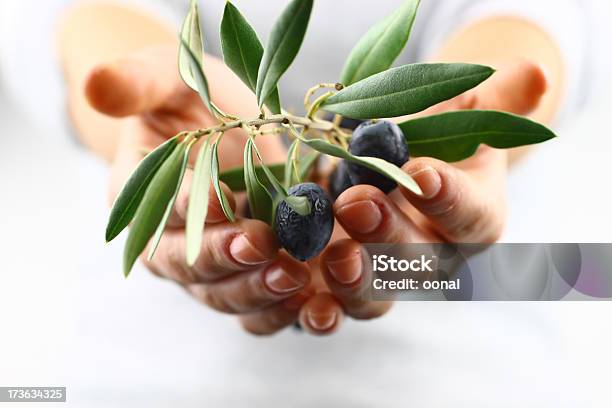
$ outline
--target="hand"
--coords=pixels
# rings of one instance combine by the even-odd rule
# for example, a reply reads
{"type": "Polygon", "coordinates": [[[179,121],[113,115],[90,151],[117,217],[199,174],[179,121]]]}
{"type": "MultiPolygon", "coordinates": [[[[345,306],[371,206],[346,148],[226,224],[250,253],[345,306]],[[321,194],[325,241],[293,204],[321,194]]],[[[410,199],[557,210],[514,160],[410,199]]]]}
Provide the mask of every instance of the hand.
{"type": "MultiPolygon", "coordinates": [[[[337,323],[324,330],[310,323],[308,316],[314,313],[321,322],[339,322],[343,314],[358,319],[368,319],[380,316],[390,309],[391,302],[374,302],[361,300],[365,289],[362,271],[361,243],[427,243],[432,242],[493,243],[500,237],[505,221],[506,206],[505,187],[507,171],[507,152],[483,146],[474,157],[452,165],[430,158],[411,159],[402,169],[414,177],[425,194],[419,197],[402,188],[387,196],[374,187],[361,185],[345,191],[334,204],[335,216],[342,228],[320,258],[320,271],[324,281],[319,283],[318,293],[304,305],[300,316],[302,327],[315,334],[329,333],[337,329],[337,323]]],[[[527,62],[519,62],[498,71],[493,78],[474,90],[430,109],[423,114],[432,114],[461,109],[495,109],[525,115],[537,107],[546,89],[546,80],[541,69],[527,62]]]]}
{"type": "MultiPolygon", "coordinates": [[[[192,295],[214,309],[225,313],[248,315],[248,321],[257,323],[258,331],[269,332],[288,325],[295,321],[301,306],[312,294],[307,290],[311,276],[307,265],[296,261],[279,250],[277,241],[269,226],[257,220],[240,219],[234,224],[227,223],[216,195],[212,188],[201,254],[193,268],[185,263],[185,220],[192,172],[188,170],[167,228],[153,261],[144,260],[145,265],[156,275],[176,282],[192,295]]],[[[143,150],[152,150],[169,137],[186,129],[197,129],[213,123],[195,92],[187,88],[178,76],[176,65],[176,48],[162,47],[147,50],[118,62],[97,67],[91,73],[86,82],[86,94],[90,103],[98,112],[118,118],[121,122],[120,142],[111,169],[110,198],[114,199],[129,175],[143,157],[143,150]]],[[[245,139],[241,131],[227,133],[220,150],[222,165],[235,167],[242,164],[242,155],[233,152],[243,150],[245,139]]],[[[253,100],[252,94],[235,83],[222,64],[212,58],[207,58],[206,65],[215,78],[227,76],[225,89],[239,100],[253,100]]],[[[267,153],[283,151],[280,146],[271,145],[272,138],[265,138],[259,148],[267,153]]],[[[237,207],[236,200],[227,186],[222,186],[233,208],[237,207]]],[[[258,115],[257,105],[253,99],[254,112],[249,113],[254,117],[258,115]]]]}

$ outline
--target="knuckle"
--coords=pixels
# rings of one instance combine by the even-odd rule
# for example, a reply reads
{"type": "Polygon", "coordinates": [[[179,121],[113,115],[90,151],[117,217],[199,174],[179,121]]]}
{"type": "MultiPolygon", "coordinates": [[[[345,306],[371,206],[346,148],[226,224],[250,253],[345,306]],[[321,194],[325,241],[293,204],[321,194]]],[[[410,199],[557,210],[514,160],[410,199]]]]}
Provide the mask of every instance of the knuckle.
{"type": "Polygon", "coordinates": [[[215,310],[222,313],[232,314],[236,313],[235,309],[230,306],[228,302],[225,301],[224,297],[218,295],[215,291],[210,289],[209,285],[195,285],[190,287],[190,293],[198,300],[202,303],[215,310]]]}
{"type": "Polygon", "coordinates": [[[168,278],[169,278],[183,284],[191,284],[198,283],[198,279],[192,268],[187,267],[185,263],[183,251],[179,249],[179,247],[175,245],[171,245],[166,250],[168,266],[168,278]]]}

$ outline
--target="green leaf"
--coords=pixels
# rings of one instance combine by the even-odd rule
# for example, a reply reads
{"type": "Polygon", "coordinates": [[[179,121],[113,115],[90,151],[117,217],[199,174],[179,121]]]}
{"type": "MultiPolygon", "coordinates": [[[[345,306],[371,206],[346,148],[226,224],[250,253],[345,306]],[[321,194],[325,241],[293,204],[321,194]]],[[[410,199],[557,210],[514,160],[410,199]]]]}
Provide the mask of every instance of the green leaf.
{"type": "Polygon", "coordinates": [[[310,202],[307,197],[303,196],[286,196],[283,200],[297,213],[302,216],[306,216],[310,214],[312,210],[310,202]]]}
{"type": "Polygon", "coordinates": [[[557,136],[553,132],[544,126],[525,118],[502,112],[490,111],[456,111],[403,122],[400,126],[406,137],[411,155],[432,157],[449,162],[460,161],[473,155],[480,144],[485,144],[495,148],[510,148],[544,142],[557,136]]]}
{"type": "MultiPolygon", "coordinates": [[[[219,174],[219,179],[225,183],[232,191],[237,192],[245,191],[244,167],[238,167],[236,168],[230,169],[219,174]]],[[[308,174],[320,153],[315,151],[311,151],[303,157],[300,163],[300,169],[301,179],[304,180],[307,178],[308,174]]],[[[283,164],[273,164],[267,166],[271,173],[278,179],[284,179],[285,165],[283,164]]],[[[255,171],[259,179],[265,179],[266,176],[264,170],[259,166],[255,166],[255,171]]]]}
{"type": "Polygon", "coordinates": [[[303,180],[307,179],[309,173],[312,167],[320,155],[319,152],[313,150],[305,155],[300,162],[300,179],[303,180]]]}
{"type": "Polygon", "coordinates": [[[137,258],[142,252],[164,217],[167,207],[175,193],[184,171],[186,145],[181,143],[164,162],[156,173],[151,181],[137,210],[125,245],[123,261],[123,271],[127,278],[137,258]]]}
{"type": "Polygon", "coordinates": [[[262,169],[267,180],[269,185],[271,185],[281,198],[287,197],[287,193],[285,189],[273,173],[269,169],[265,164],[255,142],[251,139],[252,143],[251,144],[255,151],[259,161],[260,161],[262,169]]]}
{"type": "Polygon", "coordinates": [[[220,203],[223,211],[227,219],[231,222],[235,222],[236,218],[229,201],[224,191],[220,186],[219,173],[218,145],[218,142],[213,145],[212,155],[211,172],[211,176],[213,183],[213,185],[220,203]]]}
{"type": "Polygon", "coordinates": [[[252,154],[252,147],[253,143],[251,139],[248,139],[244,151],[244,175],[246,191],[251,213],[255,218],[270,224],[272,220],[273,201],[270,194],[266,188],[260,181],[255,171],[252,154]]]}
{"type": "Polygon", "coordinates": [[[400,116],[417,113],[436,104],[455,97],[476,86],[492,75],[495,70],[484,66],[468,64],[413,64],[387,70],[367,78],[345,88],[325,101],[321,107],[327,111],[357,119],[369,119],[400,116]]]}
{"type": "Polygon", "coordinates": [[[106,230],[106,241],[110,242],[129,225],[133,218],[149,184],[160,167],[173,151],[177,145],[177,138],[175,137],[168,140],[146,156],[141,162],[125,184],[114,202],[110,215],[106,230]]]}
{"type": "Polygon", "coordinates": [[[256,89],[256,94],[259,106],[262,106],[264,102],[271,94],[276,87],[280,78],[289,67],[295,58],[302,44],[307,28],[313,4],[313,0],[292,0],[274,25],[259,68],[256,89]]]}
{"type": "MultiPolygon", "coordinates": [[[[224,182],[232,191],[237,192],[246,191],[244,167],[236,167],[222,172],[219,176],[220,180],[224,182]]],[[[273,164],[266,167],[278,178],[282,178],[284,175],[284,164],[273,164]]],[[[255,173],[259,179],[265,179],[265,173],[261,166],[254,166],[255,173]]]]}
{"type": "Polygon", "coordinates": [[[299,139],[295,139],[288,150],[287,155],[287,159],[285,164],[284,179],[284,187],[287,189],[296,184],[300,183],[300,173],[295,160],[294,159],[295,152],[300,142],[299,139]]]}
{"type": "Polygon", "coordinates": [[[315,150],[328,155],[344,159],[348,161],[361,165],[388,177],[392,179],[404,187],[418,195],[422,195],[422,191],[414,179],[402,170],[393,164],[381,159],[373,157],[355,156],[338,146],[330,143],[322,139],[306,139],[302,136],[292,127],[292,133],[303,142],[315,150]]]}
{"type": "Polygon", "coordinates": [[[189,267],[194,265],[200,253],[205,222],[208,210],[212,155],[212,150],[208,138],[203,144],[200,149],[195,163],[186,219],[186,260],[189,267]]]}
{"type": "MultiPolygon", "coordinates": [[[[225,63],[254,93],[256,90],[258,72],[264,51],[263,47],[254,30],[248,22],[235,6],[231,3],[227,1],[221,25],[221,45],[225,63]]],[[[280,114],[281,110],[278,90],[276,87],[266,101],[266,106],[275,114],[280,114]]]]}
{"type": "Polygon", "coordinates": [[[193,52],[185,42],[181,39],[181,49],[185,51],[190,64],[191,70],[195,84],[195,87],[202,100],[209,111],[213,114],[217,112],[211,102],[210,93],[207,79],[206,78],[201,63],[197,59],[193,52]]]}
{"type": "Polygon", "coordinates": [[[385,19],[374,26],[363,36],[350,53],[341,76],[341,82],[346,86],[383,71],[390,67],[404,48],[409,38],[419,5],[420,0],[406,0],[401,7],[385,19]]]}
{"type": "Polygon", "coordinates": [[[152,259],[158,247],[173,209],[176,202],[188,163],[190,150],[193,144],[189,143],[186,148],[183,159],[182,166],[178,181],[176,185],[175,191],[168,204],[162,219],[152,239],[148,256],[149,261],[152,259]]]}
{"type": "MultiPolygon", "coordinates": [[[[197,0],[190,0],[190,8],[183,24],[180,37],[182,42],[186,44],[187,48],[192,50],[193,55],[201,66],[203,59],[203,42],[197,3],[197,0]]],[[[191,59],[187,50],[182,46],[179,51],[179,72],[184,82],[195,91],[198,91],[197,83],[194,77],[191,59]]]]}

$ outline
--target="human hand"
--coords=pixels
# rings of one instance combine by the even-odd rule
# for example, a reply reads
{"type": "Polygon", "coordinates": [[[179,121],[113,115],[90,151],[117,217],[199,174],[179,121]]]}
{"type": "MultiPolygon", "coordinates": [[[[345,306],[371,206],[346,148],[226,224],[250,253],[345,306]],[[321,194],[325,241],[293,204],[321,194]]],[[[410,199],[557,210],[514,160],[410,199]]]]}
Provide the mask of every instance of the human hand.
{"type": "MultiPolygon", "coordinates": [[[[340,321],[343,314],[358,319],[368,319],[382,316],[390,307],[392,302],[375,302],[364,300],[365,285],[369,280],[364,278],[361,251],[361,243],[419,243],[442,242],[467,243],[493,243],[500,237],[505,221],[506,206],[505,185],[507,170],[507,152],[482,146],[476,155],[467,160],[452,164],[429,158],[414,158],[404,165],[403,169],[415,179],[425,194],[421,198],[401,187],[388,196],[375,187],[362,185],[353,187],[343,193],[334,204],[334,213],[343,230],[337,228],[332,242],[321,256],[319,264],[311,263],[313,269],[318,267],[323,279],[319,280],[319,291],[302,308],[301,325],[312,333],[328,333],[337,329],[337,323],[325,330],[316,327],[307,319],[314,309],[320,321],[340,321]]],[[[518,62],[500,70],[493,78],[472,91],[432,108],[423,114],[431,114],[463,109],[496,109],[524,115],[536,108],[546,89],[546,81],[541,68],[527,62],[518,62]]]]}
{"type": "MultiPolygon", "coordinates": [[[[214,309],[222,312],[248,316],[249,322],[256,322],[260,331],[269,332],[290,324],[296,319],[300,307],[309,296],[307,288],[311,276],[308,267],[280,251],[271,227],[257,220],[241,219],[231,224],[227,222],[213,188],[211,192],[201,253],[193,268],[187,265],[185,259],[185,223],[192,171],[187,170],[174,210],[153,261],[143,260],[146,267],[158,276],[177,282],[189,293],[214,309]]],[[[176,71],[176,49],[172,47],[158,47],[149,49],[118,62],[97,67],[90,74],[86,82],[86,94],[91,106],[101,113],[118,118],[121,122],[120,142],[111,168],[110,199],[114,199],[125,181],[143,157],[143,151],[152,150],[169,137],[185,129],[200,128],[213,123],[196,93],[185,86],[176,71]]],[[[229,131],[219,152],[224,166],[231,167],[241,165],[242,156],[231,153],[243,150],[245,138],[241,131],[229,131]]],[[[240,100],[242,91],[247,102],[253,98],[249,90],[244,91],[228,74],[224,89],[240,100]]],[[[223,65],[209,57],[206,67],[213,71],[211,75],[217,77],[227,74],[223,65]]],[[[272,138],[265,138],[259,148],[268,155],[279,147],[271,145],[272,138]]],[[[236,200],[227,186],[222,185],[232,207],[236,209],[236,200]]]]}

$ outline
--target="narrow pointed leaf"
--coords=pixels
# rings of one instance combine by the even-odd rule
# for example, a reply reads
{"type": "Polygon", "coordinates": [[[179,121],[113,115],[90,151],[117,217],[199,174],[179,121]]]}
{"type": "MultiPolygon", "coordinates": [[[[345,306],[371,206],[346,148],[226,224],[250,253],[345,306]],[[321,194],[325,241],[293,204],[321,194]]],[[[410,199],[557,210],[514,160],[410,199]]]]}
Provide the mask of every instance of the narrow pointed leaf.
{"type": "Polygon", "coordinates": [[[125,184],[114,202],[106,229],[106,241],[110,242],[124,230],[132,220],[142,200],[146,190],[157,171],[160,167],[173,151],[177,145],[177,138],[172,138],[147,155],[141,162],[125,184]]]}
{"type": "Polygon", "coordinates": [[[157,249],[162,237],[166,227],[167,223],[175,205],[188,163],[189,155],[191,144],[187,146],[185,151],[181,170],[178,181],[176,185],[175,191],[168,204],[166,207],[166,210],[160,223],[152,239],[148,256],[148,260],[152,259],[157,249]]]}
{"type": "Polygon", "coordinates": [[[210,112],[214,114],[216,111],[211,102],[210,93],[207,79],[206,78],[201,63],[197,59],[193,52],[186,43],[182,39],[181,45],[181,49],[185,51],[190,64],[192,76],[195,83],[195,88],[200,96],[200,97],[210,112]]]}
{"type": "Polygon", "coordinates": [[[168,204],[176,192],[177,187],[184,171],[186,145],[179,144],[161,166],[151,181],[137,210],[125,245],[123,263],[124,276],[128,276],[135,262],[157,229],[165,215],[168,204]]]}
{"type": "Polygon", "coordinates": [[[404,48],[409,38],[419,5],[419,0],[405,0],[401,7],[388,17],[371,28],[361,39],[352,50],[348,58],[341,76],[341,82],[346,86],[388,69],[394,62],[404,48]]]}
{"type": "MultiPolygon", "coordinates": [[[[258,72],[264,51],[261,43],[255,31],[244,17],[232,3],[227,1],[221,25],[221,45],[225,63],[254,93],[256,90],[258,72]]],[[[266,100],[266,106],[275,114],[280,114],[281,110],[277,87],[266,100]]]]}
{"type": "Polygon", "coordinates": [[[299,139],[295,139],[288,150],[287,155],[287,159],[285,164],[284,179],[283,183],[285,188],[288,189],[292,186],[300,182],[300,173],[295,160],[294,160],[295,151],[297,147],[300,142],[299,139]]]}
{"type": "Polygon", "coordinates": [[[310,171],[318,158],[320,156],[320,152],[313,150],[305,155],[300,162],[300,180],[306,180],[310,171]]]}
{"type": "MultiPolygon", "coordinates": [[[[224,182],[232,191],[237,192],[244,191],[246,190],[245,181],[245,173],[243,167],[236,167],[220,173],[219,177],[220,181],[224,182]]],[[[284,164],[274,164],[267,167],[277,178],[282,178],[284,175],[284,164]]],[[[255,172],[259,179],[265,178],[264,170],[259,165],[254,167],[255,172]]]]}
{"type": "Polygon", "coordinates": [[[186,224],[186,261],[189,266],[193,266],[200,253],[204,228],[208,209],[210,182],[212,154],[212,150],[208,138],[201,147],[198,154],[194,168],[187,213],[186,224]]]}
{"type": "Polygon", "coordinates": [[[275,175],[270,171],[268,167],[264,162],[256,144],[252,141],[251,145],[255,151],[258,158],[261,164],[260,168],[261,167],[268,182],[267,184],[271,185],[282,198],[286,196],[287,194],[286,190],[275,175]]]}
{"type": "Polygon", "coordinates": [[[393,164],[381,159],[373,157],[356,156],[336,145],[330,143],[322,139],[304,139],[297,131],[293,131],[294,135],[311,148],[324,154],[344,159],[348,161],[361,165],[388,177],[392,179],[404,187],[418,195],[422,195],[422,191],[414,179],[398,167],[393,164]]]}
{"type": "Polygon", "coordinates": [[[232,209],[229,201],[224,191],[220,186],[219,171],[218,146],[218,142],[213,145],[212,155],[211,172],[211,177],[213,184],[214,188],[224,213],[227,219],[231,222],[235,222],[235,215],[232,209]]]}
{"type": "Polygon", "coordinates": [[[483,82],[493,74],[494,70],[486,66],[467,64],[412,64],[390,69],[369,77],[345,88],[325,101],[321,107],[327,111],[357,119],[369,119],[401,116],[420,112],[434,105],[459,95],[483,82]]]}
{"type": "Polygon", "coordinates": [[[556,136],[551,130],[542,125],[525,118],[507,113],[492,111],[456,111],[403,122],[400,126],[407,139],[411,155],[432,157],[449,162],[460,161],[473,155],[480,144],[485,144],[495,148],[510,148],[544,142],[556,136]]]}
{"type": "MultiPolygon", "coordinates": [[[[203,43],[198,8],[196,0],[191,0],[189,11],[184,21],[182,28],[180,37],[182,42],[186,44],[188,48],[192,50],[194,56],[201,66],[203,59],[203,43]]],[[[198,91],[197,83],[192,72],[192,65],[187,50],[181,47],[179,51],[179,72],[184,82],[195,91],[198,91]]]]}
{"type": "Polygon", "coordinates": [[[272,220],[273,201],[270,194],[266,188],[260,181],[255,171],[252,154],[252,140],[248,139],[246,144],[244,154],[244,175],[246,191],[251,213],[255,218],[270,224],[272,220]]]}
{"type": "Polygon", "coordinates": [[[312,210],[311,204],[307,197],[301,196],[288,196],[283,199],[297,214],[302,216],[306,216],[310,214],[312,210]]]}
{"type": "Polygon", "coordinates": [[[276,199],[279,200],[284,200],[294,211],[303,216],[310,214],[311,207],[307,197],[299,196],[289,197],[287,191],[273,173],[269,169],[263,161],[260,153],[255,143],[252,143],[259,160],[265,176],[269,184],[273,187],[277,194],[276,199]]]}
{"type": "Polygon", "coordinates": [[[256,94],[259,106],[262,106],[264,102],[271,94],[276,87],[281,77],[291,64],[295,58],[302,44],[307,28],[313,4],[313,0],[292,0],[275,23],[273,27],[259,68],[257,81],[256,94]]]}
{"type": "MultiPolygon", "coordinates": [[[[245,191],[244,169],[241,167],[230,169],[219,174],[219,179],[225,183],[232,191],[237,192],[245,191]]],[[[320,154],[318,151],[312,151],[304,156],[300,163],[300,171],[302,180],[306,179],[313,165],[320,154]]],[[[267,166],[274,176],[279,179],[283,179],[285,170],[285,164],[273,164],[267,166]]],[[[261,166],[255,166],[255,171],[259,179],[265,179],[265,173],[261,166]]]]}

